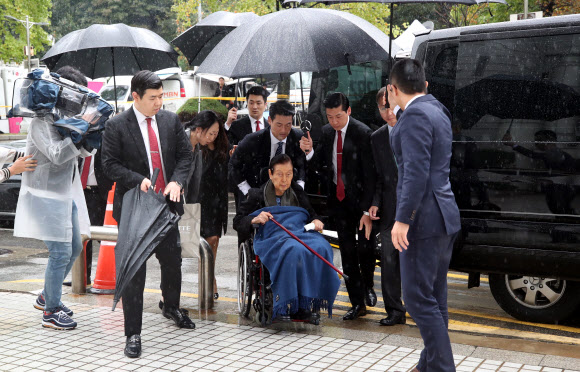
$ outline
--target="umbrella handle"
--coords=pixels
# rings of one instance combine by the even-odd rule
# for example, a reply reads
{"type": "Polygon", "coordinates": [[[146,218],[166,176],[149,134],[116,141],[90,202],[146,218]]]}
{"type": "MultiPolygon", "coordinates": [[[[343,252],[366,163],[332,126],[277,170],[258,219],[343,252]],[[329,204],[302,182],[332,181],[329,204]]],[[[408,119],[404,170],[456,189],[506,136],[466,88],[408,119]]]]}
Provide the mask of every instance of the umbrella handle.
{"type": "Polygon", "coordinates": [[[155,185],[159,174],[160,170],[159,168],[155,168],[153,172],[153,174],[151,178],[151,188],[153,188],[153,190],[155,185]]]}
{"type": "Polygon", "coordinates": [[[287,233],[293,238],[303,245],[304,246],[311,252],[319,258],[325,263],[339,274],[347,281],[349,280],[349,277],[327,260],[318,253],[315,251],[304,242],[300,239],[297,236],[287,229],[277,221],[273,218],[269,219],[273,222],[287,233]]]}

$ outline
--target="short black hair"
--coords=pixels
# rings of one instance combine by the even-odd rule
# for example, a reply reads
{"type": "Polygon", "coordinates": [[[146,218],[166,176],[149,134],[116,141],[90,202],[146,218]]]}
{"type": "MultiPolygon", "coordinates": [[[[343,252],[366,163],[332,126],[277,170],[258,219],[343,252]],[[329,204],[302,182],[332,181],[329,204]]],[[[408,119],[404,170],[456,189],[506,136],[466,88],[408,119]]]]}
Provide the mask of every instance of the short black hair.
{"type": "Polygon", "coordinates": [[[225,78],[223,77],[219,77],[218,81],[219,80],[224,80],[225,82],[225,78]]]}
{"type": "Polygon", "coordinates": [[[261,86],[253,86],[247,91],[246,96],[246,100],[249,100],[249,96],[252,95],[258,95],[263,97],[264,103],[266,103],[268,94],[267,90],[266,90],[261,86]]]}
{"type": "Polygon", "coordinates": [[[89,86],[86,77],[77,69],[71,66],[66,65],[60,68],[55,72],[63,78],[71,81],[79,85],[86,87],[89,86]]]}
{"type": "Polygon", "coordinates": [[[280,154],[275,156],[270,160],[269,167],[270,170],[273,174],[275,166],[281,164],[285,164],[289,163],[292,164],[292,159],[286,154],[280,154]]]}
{"type": "Polygon", "coordinates": [[[348,98],[343,93],[339,92],[334,92],[336,93],[332,93],[327,96],[323,103],[326,109],[330,108],[330,109],[339,107],[343,108],[341,109],[346,112],[349,108],[350,107],[348,98]]]}
{"type": "MultiPolygon", "coordinates": [[[[382,87],[377,93],[376,97],[376,101],[377,105],[381,105],[381,102],[386,93],[386,87],[382,87]]],[[[388,102],[387,103],[388,105],[388,102]]]]}
{"type": "Polygon", "coordinates": [[[418,60],[414,59],[404,59],[396,62],[390,73],[390,81],[392,85],[394,85],[405,94],[409,94],[424,93],[426,90],[426,81],[424,68],[418,60]]]}
{"type": "Polygon", "coordinates": [[[141,99],[143,97],[147,89],[152,89],[156,90],[162,88],[162,82],[158,75],[148,70],[143,70],[136,73],[131,80],[131,92],[136,92],[141,99]]]}
{"type": "Polygon", "coordinates": [[[295,114],[295,110],[293,106],[286,100],[278,100],[270,105],[269,110],[269,114],[270,118],[275,119],[277,115],[284,116],[294,116],[295,114]]]}

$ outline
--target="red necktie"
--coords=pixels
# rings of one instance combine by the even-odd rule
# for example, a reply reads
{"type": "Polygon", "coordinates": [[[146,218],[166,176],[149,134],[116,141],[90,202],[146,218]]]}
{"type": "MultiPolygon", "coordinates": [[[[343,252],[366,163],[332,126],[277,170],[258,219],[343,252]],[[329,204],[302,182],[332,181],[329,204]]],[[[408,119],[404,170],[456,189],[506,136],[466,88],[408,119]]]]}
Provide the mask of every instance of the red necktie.
{"type": "Polygon", "coordinates": [[[147,123],[148,133],[150,148],[150,153],[153,170],[154,169],[158,168],[160,171],[156,181],[155,188],[157,192],[165,190],[165,183],[163,175],[163,168],[160,155],[159,148],[156,135],[152,127],[151,122],[151,118],[146,118],[147,123]]]}
{"type": "Polygon", "coordinates": [[[84,159],[83,167],[81,175],[81,180],[82,188],[85,189],[87,185],[88,178],[90,170],[91,160],[92,162],[92,156],[89,156],[84,159]]]}
{"type": "Polygon", "coordinates": [[[342,151],[343,147],[342,140],[342,131],[337,131],[338,138],[337,141],[337,179],[337,187],[336,191],[337,199],[341,202],[345,197],[345,190],[343,181],[341,176],[342,172],[342,151]]]}
{"type": "Polygon", "coordinates": [[[256,122],[256,132],[260,130],[260,122],[258,119],[256,122]]]}

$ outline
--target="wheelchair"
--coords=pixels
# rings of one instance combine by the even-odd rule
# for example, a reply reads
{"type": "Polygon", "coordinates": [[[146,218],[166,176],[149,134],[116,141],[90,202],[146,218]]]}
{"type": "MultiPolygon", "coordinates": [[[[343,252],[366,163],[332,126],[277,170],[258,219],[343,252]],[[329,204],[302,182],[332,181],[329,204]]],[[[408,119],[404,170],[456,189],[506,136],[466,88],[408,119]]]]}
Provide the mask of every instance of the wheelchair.
{"type": "MultiPolygon", "coordinates": [[[[264,326],[272,324],[273,306],[273,296],[269,272],[255,253],[253,247],[253,240],[255,234],[260,225],[254,223],[252,236],[243,242],[238,249],[238,274],[237,278],[238,300],[238,309],[241,315],[246,318],[250,318],[251,309],[254,308],[255,312],[254,318],[256,322],[264,326]]],[[[301,322],[319,325],[320,321],[319,309],[315,310],[308,319],[292,319],[288,316],[277,317],[276,322],[301,322]]]]}

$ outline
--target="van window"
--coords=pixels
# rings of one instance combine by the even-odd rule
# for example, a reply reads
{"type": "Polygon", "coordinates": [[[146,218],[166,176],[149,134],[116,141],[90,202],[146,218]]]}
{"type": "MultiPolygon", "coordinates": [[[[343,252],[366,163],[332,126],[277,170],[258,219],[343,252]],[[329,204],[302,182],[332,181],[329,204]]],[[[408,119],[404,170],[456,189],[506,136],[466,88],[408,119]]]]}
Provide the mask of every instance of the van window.
{"type": "Polygon", "coordinates": [[[580,185],[580,145],[580,35],[568,34],[480,40],[461,42],[458,53],[453,117],[454,148],[452,166],[462,170],[462,176],[455,180],[456,195],[465,197],[460,208],[472,210],[477,203],[493,206],[504,213],[526,213],[526,219],[534,217],[543,221],[550,215],[571,216],[580,213],[580,198],[576,198],[580,185]]]}
{"type": "Polygon", "coordinates": [[[458,41],[435,43],[430,43],[426,55],[426,60],[430,64],[425,66],[426,78],[428,82],[428,92],[434,95],[450,112],[454,112],[454,95],[458,50],[458,41]]]}
{"type": "MultiPolygon", "coordinates": [[[[115,99],[114,90],[114,86],[110,85],[106,85],[100,92],[100,94],[103,99],[107,101],[114,101],[115,99]]],[[[129,88],[129,86],[125,85],[117,85],[117,100],[124,100],[126,95],[127,95],[129,88]]]]}

